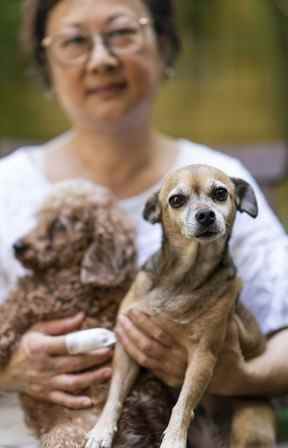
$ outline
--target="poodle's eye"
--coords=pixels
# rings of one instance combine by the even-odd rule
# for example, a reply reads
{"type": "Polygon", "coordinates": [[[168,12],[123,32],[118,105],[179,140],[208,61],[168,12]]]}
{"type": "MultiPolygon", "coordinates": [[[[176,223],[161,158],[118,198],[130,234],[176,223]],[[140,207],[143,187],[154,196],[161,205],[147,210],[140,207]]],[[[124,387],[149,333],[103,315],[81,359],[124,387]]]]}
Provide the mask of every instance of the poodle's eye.
{"type": "Polygon", "coordinates": [[[182,207],[187,201],[187,196],[183,194],[175,194],[169,198],[169,204],[172,208],[176,209],[182,207]]]}
{"type": "Polygon", "coordinates": [[[60,219],[56,219],[52,222],[50,230],[52,234],[57,233],[61,233],[65,231],[66,231],[66,226],[64,222],[60,219]]]}
{"type": "Polygon", "coordinates": [[[80,221],[79,217],[75,215],[73,215],[69,217],[69,221],[74,225],[77,225],[80,221]]]}
{"type": "Polygon", "coordinates": [[[212,195],[213,195],[213,199],[220,202],[225,202],[227,199],[228,195],[228,191],[223,187],[218,187],[216,188],[215,188],[212,195]]]}

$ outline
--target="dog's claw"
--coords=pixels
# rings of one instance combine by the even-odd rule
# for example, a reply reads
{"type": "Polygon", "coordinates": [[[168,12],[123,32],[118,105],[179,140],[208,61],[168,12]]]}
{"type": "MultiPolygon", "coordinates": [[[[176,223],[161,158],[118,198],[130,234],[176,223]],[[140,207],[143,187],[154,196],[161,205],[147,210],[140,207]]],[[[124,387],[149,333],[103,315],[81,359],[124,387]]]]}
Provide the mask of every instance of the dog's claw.
{"type": "Polygon", "coordinates": [[[105,434],[101,434],[97,431],[91,430],[87,435],[87,441],[85,447],[86,448],[111,448],[112,446],[113,433],[108,432],[108,430],[105,434]]]}

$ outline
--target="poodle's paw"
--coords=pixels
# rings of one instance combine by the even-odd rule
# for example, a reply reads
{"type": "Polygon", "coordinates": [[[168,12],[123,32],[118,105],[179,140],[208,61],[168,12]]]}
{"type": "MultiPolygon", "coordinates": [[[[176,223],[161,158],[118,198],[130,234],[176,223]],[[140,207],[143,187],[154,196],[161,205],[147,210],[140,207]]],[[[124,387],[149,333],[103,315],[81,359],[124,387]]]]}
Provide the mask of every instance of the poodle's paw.
{"type": "Polygon", "coordinates": [[[112,446],[113,437],[114,433],[113,429],[109,430],[106,425],[104,426],[97,425],[97,426],[90,431],[87,435],[87,439],[88,439],[86,443],[85,448],[111,448],[112,446]]]}

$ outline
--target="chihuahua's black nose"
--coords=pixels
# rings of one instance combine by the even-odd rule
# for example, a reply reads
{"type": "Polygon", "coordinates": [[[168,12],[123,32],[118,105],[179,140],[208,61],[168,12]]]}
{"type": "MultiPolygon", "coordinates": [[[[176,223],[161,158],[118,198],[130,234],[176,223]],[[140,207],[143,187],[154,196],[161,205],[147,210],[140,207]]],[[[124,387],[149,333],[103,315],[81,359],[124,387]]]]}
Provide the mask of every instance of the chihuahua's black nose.
{"type": "Polygon", "coordinates": [[[199,210],[198,210],[195,216],[197,222],[203,226],[208,226],[214,223],[216,219],[216,217],[215,212],[209,209],[201,209],[199,210]]]}
{"type": "Polygon", "coordinates": [[[15,255],[21,255],[28,249],[28,245],[24,241],[20,239],[13,244],[13,248],[15,255]]]}

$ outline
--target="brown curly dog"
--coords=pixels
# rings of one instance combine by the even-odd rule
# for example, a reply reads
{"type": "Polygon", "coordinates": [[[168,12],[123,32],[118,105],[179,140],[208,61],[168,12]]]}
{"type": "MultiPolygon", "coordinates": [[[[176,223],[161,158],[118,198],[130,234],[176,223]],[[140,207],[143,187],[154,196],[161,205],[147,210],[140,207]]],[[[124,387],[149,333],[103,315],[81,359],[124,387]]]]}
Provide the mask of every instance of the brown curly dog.
{"type": "MultiPolygon", "coordinates": [[[[136,272],[136,253],[133,228],[125,216],[116,206],[113,197],[104,189],[96,189],[91,183],[67,182],[56,187],[43,204],[38,214],[36,227],[26,236],[14,244],[16,258],[31,272],[21,279],[5,304],[0,306],[0,367],[5,368],[21,337],[31,326],[39,322],[68,317],[82,311],[87,317],[82,328],[101,327],[113,330],[119,305],[131,284],[136,272]]],[[[85,446],[85,436],[95,423],[105,401],[108,386],[96,384],[87,392],[96,404],[91,410],[73,410],[43,401],[37,400],[27,395],[21,394],[21,400],[27,423],[45,448],[79,448],[85,446]]],[[[159,447],[161,435],[168,421],[171,407],[170,396],[165,386],[148,374],[144,373],[128,399],[119,427],[119,436],[115,443],[115,447],[159,447]]]]}

